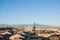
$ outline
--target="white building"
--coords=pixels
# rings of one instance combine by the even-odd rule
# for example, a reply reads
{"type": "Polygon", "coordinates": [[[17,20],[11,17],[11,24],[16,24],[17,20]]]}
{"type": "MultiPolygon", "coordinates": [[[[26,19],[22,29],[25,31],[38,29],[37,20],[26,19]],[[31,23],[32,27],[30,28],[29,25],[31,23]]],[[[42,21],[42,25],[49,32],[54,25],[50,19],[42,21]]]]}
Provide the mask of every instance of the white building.
{"type": "Polygon", "coordinates": [[[33,28],[34,27],[28,26],[27,25],[24,29],[25,32],[29,32],[28,31],[32,32],[33,28]]]}

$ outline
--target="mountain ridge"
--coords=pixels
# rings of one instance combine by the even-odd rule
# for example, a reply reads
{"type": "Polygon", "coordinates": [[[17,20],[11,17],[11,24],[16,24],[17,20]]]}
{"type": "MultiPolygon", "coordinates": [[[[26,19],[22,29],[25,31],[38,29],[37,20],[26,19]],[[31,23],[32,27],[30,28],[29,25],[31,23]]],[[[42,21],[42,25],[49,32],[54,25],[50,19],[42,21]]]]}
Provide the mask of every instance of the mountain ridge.
{"type": "MultiPolygon", "coordinates": [[[[0,28],[7,27],[14,27],[12,28],[24,27],[27,25],[29,25],[33,27],[35,25],[33,24],[11,24],[13,25],[5,24],[0,24],[0,28]]],[[[36,27],[47,28],[45,27],[50,28],[60,28],[60,26],[55,26],[47,25],[39,24],[35,24],[36,27]]]]}

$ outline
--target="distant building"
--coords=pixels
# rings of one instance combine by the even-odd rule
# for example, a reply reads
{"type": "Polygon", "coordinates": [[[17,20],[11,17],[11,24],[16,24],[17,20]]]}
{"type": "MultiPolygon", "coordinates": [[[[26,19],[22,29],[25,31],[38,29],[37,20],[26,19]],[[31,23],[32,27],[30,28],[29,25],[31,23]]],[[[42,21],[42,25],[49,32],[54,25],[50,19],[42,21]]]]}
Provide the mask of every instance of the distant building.
{"type": "Polygon", "coordinates": [[[26,32],[30,32],[28,31],[32,32],[33,29],[34,28],[28,25],[24,28],[25,33],[26,32]]]}

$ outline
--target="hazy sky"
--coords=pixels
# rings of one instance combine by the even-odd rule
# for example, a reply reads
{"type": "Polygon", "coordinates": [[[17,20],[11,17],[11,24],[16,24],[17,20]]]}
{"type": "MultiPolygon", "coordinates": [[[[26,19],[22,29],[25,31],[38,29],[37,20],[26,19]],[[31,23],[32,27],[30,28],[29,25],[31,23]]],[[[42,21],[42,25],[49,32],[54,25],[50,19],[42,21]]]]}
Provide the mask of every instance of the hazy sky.
{"type": "Polygon", "coordinates": [[[0,24],[32,24],[35,20],[36,23],[41,24],[54,25],[60,25],[60,0],[0,0],[0,24]]]}

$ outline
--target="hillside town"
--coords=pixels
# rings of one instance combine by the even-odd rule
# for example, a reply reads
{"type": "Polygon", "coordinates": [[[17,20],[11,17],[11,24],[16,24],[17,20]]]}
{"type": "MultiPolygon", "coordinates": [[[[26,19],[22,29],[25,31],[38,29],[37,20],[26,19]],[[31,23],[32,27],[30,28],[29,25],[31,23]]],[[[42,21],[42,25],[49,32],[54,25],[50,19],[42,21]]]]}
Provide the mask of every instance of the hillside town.
{"type": "Polygon", "coordinates": [[[60,28],[37,28],[34,22],[33,26],[27,25],[26,26],[21,28],[22,27],[18,28],[11,28],[13,27],[8,28],[0,29],[0,40],[60,40],[60,28]]]}

